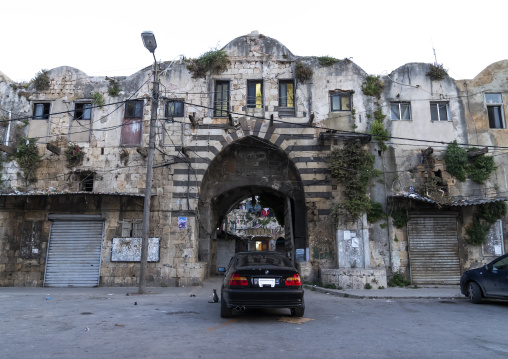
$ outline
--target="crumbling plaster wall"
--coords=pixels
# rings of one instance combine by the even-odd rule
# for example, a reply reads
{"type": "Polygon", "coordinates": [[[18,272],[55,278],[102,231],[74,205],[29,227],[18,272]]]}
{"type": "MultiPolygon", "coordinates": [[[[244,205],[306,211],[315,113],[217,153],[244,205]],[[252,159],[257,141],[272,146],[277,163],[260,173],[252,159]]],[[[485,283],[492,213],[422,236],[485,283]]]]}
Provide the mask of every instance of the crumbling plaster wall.
{"type": "MultiPolygon", "coordinates": [[[[350,60],[342,60],[329,67],[320,66],[316,57],[297,57],[278,41],[259,34],[237,37],[223,48],[232,59],[228,70],[220,75],[210,74],[202,79],[192,79],[184,60],[162,63],[160,77],[162,98],[182,99],[187,102],[184,116],[172,122],[159,121],[157,143],[164,151],[155,153],[155,163],[168,165],[154,170],[152,213],[150,235],[161,236],[161,263],[156,265],[149,264],[150,277],[156,280],[166,278],[174,285],[195,281],[203,276],[203,264],[198,261],[200,224],[198,212],[201,182],[210,162],[228,145],[246,136],[257,137],[286,152],[298,171],[305,190],[309,246],[320,241],[330,242],[327,249],[333,258],[335,234],[329,217],[331,205],[342,196],[341,186],[334,182],[326,168],[326,157],[335,144],[341,146],[340,139],[319,145],[316,138],[324,128],[369,132],[373,112],[380,105],[386,115],[385,124],[391,135],[396,137],[467,142],[466,121],[468,111],[477,112],[481,101],[475,104],[471,93],[467,105],[458,99],[467,90],[447,77],[444,81],[431,81],[426,75],[428,64],[409,64],[402,66],[383,78],[385,89],[379,100],[362,94],[361,85],[368,74],[350,60]],[[231,80],[230,110],[237,113],[250,112],[246,107],[246,80],[263,79],[264,107],[254,113],[258,118],[233,114],[235,128],[228,128],[228,118],[213,118],[213,94],[215,80],[231,80]],[[295,66],[298,61],[310,66],[314,73],[312,79],[296,85],[296,112],[294,117],[278,118],[278,79],[295,79],[295,66]],[[354,91],[352,104],[355,112],[330,113],[329,90],[354,91]],[[449,100],[451,121],[443,123],[430,122],[429,100],[449,100]],[[412,121],[390,121],[390,101],[411,101],[412,121]],[[188,229],[178,231],[177,216],[188,216],[188,229]],[[298,127],[307,124],[312,113],[316,116],[312,127],[298,127]],[[192,113],[199,124],[193,127],[187,117],[192,113]],[[190,149],[189,157],[183,160],[182,147],[190,149]],[[268,119],[272,114],[276,120],[275,126],[270,128],[268,119]]],[[[62,112],[73,108],[73,100],[91,99],[93,91],[102,93],[107,104],[133,98],[145,98],[142,148],[148,144],[152,68],[148,67],[126,78],[119,78],[120,96],[108,96],[109,81],[102,77],[89,77],[77,69],[62,67],[50,71],[51,90],[38,92],[31,87],[15,89],[7,80],[0,82],[0,103],[19,115],[31,116],[33,101],[52,101],[52,112],[62,112]]],[[[93,130],[91,141],[77,143],[85,149],[86,156],[79,169],[95,171],[97,175],[94,190],[108,192],[143,193],[146,159],[133,147],[120,147],[120,131],[125,107],[121,104],[93,109],[93,130]]],[[[409,187],[421,183],[427,172],[420,168],[421,150],[433,144],[415,144],[404,140],[397,140],[386,152],[379,152],[376,142],[370,147],[376,155],[376,168],[385,171],[385,177],[372,188],[371,198],[386,205],[385,195],[391,191],[407,191],[409,187]]],[[[395,270],[407,266],[407,243],[403,231],[394,228],[388,220],[388,227],[382,229],[378,223],[371,225],[370,262],[375,267],[391,266],[395,270]]],[[[62,156],[51,154],[42,143],[39,148],[43,158],[38,173],[39,181],[31,187],[44,190],[52,187],[64,191],[71,188],[69,171],[62,156]]],[[[52,115],[50,134],[58,147],[65,149],[71,115],[67,114],[52,115]]],[[[489,87],[493,92],[504,88],[498,79],[506,64],[492,64],[486,73],[469,82],[468,86],[489,87]],[[487,86],[489,80],[495,84],[487,86]]],[[[489,143],[504,143],[503,130],[493,131],[478,125],[478,121],[468,120],[471,141],[471,129],[475,128],[475,135],[489,143]]],[[[24,186],[18,177],[19,169],[14,161],[7,161],[4,165],[3,179],[16,189],[24,186]]],[[[453,194],[473,193],[480,189],[469,182],[457,183],[443,174],[453,194]]],[[[434,147],[435,168],[444,171],[443,156],[444,148],[434,147]]],[[[160,105],[157,118],[165,118],[164,106],[160,105]]],[[[496,177],[503,178],[504,166],[496,172],[496,177]]],[[[208,208],[204,205],[201,209],[206,221],[208,208]]],[[[334,266],[333,261],[326,260],[322,266],[334,266]]],[[[130,285],[134,283],[131,278],[119,284],[130,285]]],[[[17,123],[20,132],[30,129],[17,123]]]]}
{"type": "MultiPolygon", "coordinates": [[[[466,108],[465,115],[468,131],[468,142],[477,147],[490,146],[488,154],[494,157],[497,168],[481,188],[482,192],[488,196],[498,196],[505,197],[508,190],[507,173],[508,159],[503,148],[508,146],[508,130],[506,125],[508,110],[508,88],[506,80],[508,76],[508,60],[502,60],[488,66],[473,79],[465,80],[456,80],[457,86],[460,90],[460,94],[466,108]],[[490,129],[485,97],[485,93],[501,93],[503,102],[502,106],[505,122],[505,128],[490,129]]],[[[489,262],[493,258],[482,254],[481,246],[465,246],[466,255],[464,265],[466,269],[476,267],[489,262]]],[[[505,253],[508,249],[508,227],[503,225],[503,233],[505,253]]],[[[464,219],[464,224],[471,223],[473,218],[473,208],[464,219]]],[[[504,225],[508,220],[506,214],[502,219],[504,225]]]]}
{"type": "MultiPolygon", "coordinates": [[[[439,144],[452,142],[456,139],[458,143],[467,143],[467,129],[463,104],[460,100],[459,91],[453,79],[447,77],[441,81],[433,81],[426,75],[430,65],[422,63],[410,63],[402,66],[382,78],[385,87],[377,104],[385,115],[385,126],[393,138],[388,144],[388,150],[381,152],[376,157],[376,168],[383,172],[383,177],[372,190],[372,199],[383,203],[385,211],[389,214],[394,205],[386,202],[387,196],[403,192],[410,192],[410,187],[414,188],[416,192],[433,197],[437,200],[445,202],[448,195],[453,196],[474,192],[479,187],[471,181],[461,183],[447,173],[444,158],[446,147],[439,144]],[[450,121],[431,121],[430,101],[443,101],[448,102],[450,121]],[[411,120],[391,120],[391,106],[392,102],[411,103],[411,120]],[[426,189],[425,184],[429,177],[441,177],[440,182],[446,184],[445,192],[429,193],[426,189]],[[433,153],[426,158],[421,153],[429,147],[433,147],[433,153]]],[[[383,228],[377,224],[371,225],[371,235],[374,239],[371,245],[373,267],[385,265],[392,273],[408,271],[408,246],[406,230],[396,228],[390,218],[380,221],[387,226],[383,228]]]]}
{"type": "MultiPolygon", "coordinates": [[[[92,101],[92,94],[99,91],[104,97],[106,106],[92,109],[92,141],[75,142],[85,151],[85,159],[75,170],[94,172],[94,192],[105,192],[142,193],[145,187],[146,161],[142,150],[139,154],[136,147],[121,146],[120,137],[125,105],[121,101],[131,98],[146,98],[151,88],[151,82],[146,82],[151,73],[148,68],[125,79],[118,79],[121,90],[119,96],[111,97],[108,93],[109,80],[99,77],[89,77],[81,71],[68,67],[61,67],[49,71],[50,89],[39,92],[31,86],[18,89],[5,82],[0,83],[3,91],[2,106],[16,111],[15,118],[32,116],[32,103],[37,102],[51,102],[49,139],[41,139],[38,148],[42,158],[37,171],[38,182],[28,186],[22,181],[17,163],[7,156],[4,163],[3,180],[13,189],[47,191],[53,194],[77,190],[78,175],[73,173],[74,169],[68,168],[63,152],[68,144],[69,125],[73,114],[64,112],[73,110],[75,101],[85,100],[92,101]],[[57,155],[47,150],[45,141],[60,148],[63,154],[57,155]]],[[[153,194],[157,194],[154,201],[151,222],[150,236],[161,237],[161,262],[150,263],[147,270],[148,282],[152,284],[184,285],[199,283],[204,277],[203,265],[197,264],[197,247],[193,242],[195,229],[191,219],[186,230],[176,231],[178,213],[173,214],[172,201],[173,193],[172,170],[164,169],[154,170],[153,194]]],[[[112,224],[105,233],[101,280],[105,285],[136,285],[139,263],[110,263],[111,239],[118,235],[117,225],[112,224]]],[[[150,100],[145,101],[143,139],[141,146],[148,144],[150,100]]],[[[24,131],[19,137],[29,134],[30,124],[26,127],[21,120],[16,122],[24,131]]],[[[162,163],[166,158],[157,152],[155,163],[162,163]]],[[[79,205],[68,209],[71,214],[81,210],[79,205]]],[[[160,106],[158,118],[164,117],[164,107],[160,106]]],[[[163,133],[159,131],[157,141],[162,141],[163,133]]],[[[38,269],[42,276],[45,268],[42,262],[42,267],[38,269]]],[[[135,216],[139,219],[143,216],[139,210],[135,216]]],[[[181,209],[182,205],[174,204],[175,209],[181,209]]],[[[117,212],[118,208],[110,208],[109,211],[117,212]]]]}

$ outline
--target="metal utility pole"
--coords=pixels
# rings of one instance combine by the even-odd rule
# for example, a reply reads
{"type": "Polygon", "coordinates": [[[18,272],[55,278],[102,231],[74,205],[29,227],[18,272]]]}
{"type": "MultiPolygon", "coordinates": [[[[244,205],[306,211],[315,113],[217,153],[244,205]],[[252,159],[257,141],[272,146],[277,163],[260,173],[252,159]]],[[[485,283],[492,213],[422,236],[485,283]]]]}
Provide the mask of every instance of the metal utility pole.
{"type": "Polygon", "coordinates": [[[138,293],[142,294],[146,293],[146,273],[148,257],[148,241],[150,214],[151,192],[153,173],[153,161],[155,145],[155,128],[157,116],[159,92],[158,67],[154,52],[157,46],[154,34],[149,31],[144,31],[141,35],[145,47],[153,54],[154,60],[154,65],[153,74],[154,78],[153,83],[150,124],[149,139],[149,143],[147,161],[146,176],[144,196],[143,218],[142,227],[142,238],[139,283],[138,293]]]}

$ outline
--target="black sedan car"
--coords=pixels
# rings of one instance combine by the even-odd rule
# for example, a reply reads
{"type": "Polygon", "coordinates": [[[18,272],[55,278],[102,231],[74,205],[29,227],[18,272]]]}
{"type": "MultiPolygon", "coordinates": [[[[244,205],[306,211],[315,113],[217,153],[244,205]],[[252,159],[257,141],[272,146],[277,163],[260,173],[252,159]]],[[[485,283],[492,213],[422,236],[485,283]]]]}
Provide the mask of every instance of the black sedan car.
{"type": "Polygon", "coordinates": [[[476,304],[481,303],[483,298],[502,299],[508,299],[508,254],[505,254],[486,265],[480,268],[469,270],[462,275],[460,282],[461,293],[469,297],[471,302],[476,304]]]}
{"type": "Polygon", "coordinates": [[[225,273],[221,290],[221,317],[228,318],[232,316],[234,311],[243,311],[250,308],[290,308],[292,316],[303,317],[305,308],[304,299],[304,292],[301,278],[298,272],[286,256],[277,252],[259,251],[241,252],[233,256],[225,273]]]}

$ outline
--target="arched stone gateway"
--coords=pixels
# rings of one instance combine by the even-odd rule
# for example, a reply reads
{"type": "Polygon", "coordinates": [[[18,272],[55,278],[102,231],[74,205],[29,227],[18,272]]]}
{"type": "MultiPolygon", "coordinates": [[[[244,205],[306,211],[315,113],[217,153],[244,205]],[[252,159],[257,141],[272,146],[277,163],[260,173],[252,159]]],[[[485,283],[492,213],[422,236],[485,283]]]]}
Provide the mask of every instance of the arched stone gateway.
{"type": "Polygon", "coordinates": [[[201,184],[199,208],[199,260],[208,263],[208,274],[215,273],[215,248],[212,238],[216,229],[230,210],[245,198],[260,195],[271,198],[275,211],[284,211],[286,240],[287,247],[291,248],[290,253],[293,259],[298,252],[298,260],[308,260],[308,243],[305,199],[303,185],[299,172],[292,161],[285,152],[270,142],[254,136],[248,136],[230,144],[221,151],[213,160],[206,171],[201,184]]]}

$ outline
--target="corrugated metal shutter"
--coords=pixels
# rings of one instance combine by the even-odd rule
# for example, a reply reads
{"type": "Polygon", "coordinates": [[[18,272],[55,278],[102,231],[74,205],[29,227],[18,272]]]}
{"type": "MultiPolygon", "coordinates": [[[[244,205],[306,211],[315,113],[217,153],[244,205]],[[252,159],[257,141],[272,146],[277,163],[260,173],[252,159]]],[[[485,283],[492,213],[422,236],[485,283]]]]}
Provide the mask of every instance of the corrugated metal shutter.
{"type": "Polygon", "coordinates": [[[413,284],[440,284],[444,285],[459,284],[460,276],[460,264],[458,248],[457,217],[454,213],[454,215],[423,215],[411,216],[408,225],[409,253],[410,259],[411,275],[413,284]]]}
{"type": "Polygon", "coordinates": [[[103,231],[103,221],[66,220],[64,221],[53,221],[51,227],[44,281],[44,286],[53,287],[93,287],[99,285],[103,231]]]}

